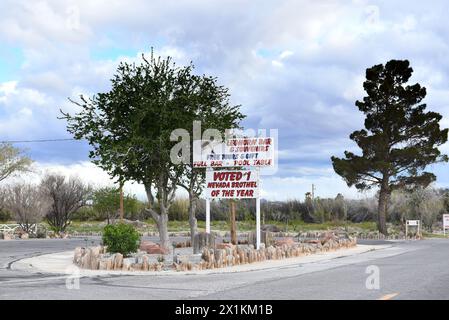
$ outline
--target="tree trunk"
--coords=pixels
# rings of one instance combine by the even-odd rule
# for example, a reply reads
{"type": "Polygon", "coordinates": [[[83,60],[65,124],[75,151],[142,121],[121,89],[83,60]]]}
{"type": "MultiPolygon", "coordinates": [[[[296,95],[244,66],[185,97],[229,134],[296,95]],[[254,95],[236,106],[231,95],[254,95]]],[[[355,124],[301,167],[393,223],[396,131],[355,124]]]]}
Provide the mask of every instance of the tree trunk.
{"type": "Polygon", "coordinates": [[[190,227],[191,245],[193,246],[194,237],[197,232],[197,220],[195,216],[196,206],[196,200],[195,196],[191,193],[189,193],[189,223],[190,227]]]}
{"type": "Polygon", "coordinates": [[[386,236],[388,235],[386,223],[386,219],[388,204],[389,194],[388,179],[382,179],[384,180],[381,185],[379,196],[378,211],[378,219],[377,224],[379,232],[386,236]]]}
{"type": "MultiPolygon", "coordinates": [[[[146,208],[146,211],[150,213],[152,218],[156,222],[158,229],[160,241],[160,246],[170,250],[170,242],[168,234],[168,210],[162,200],[159,204],[160,208],[160,213],[157,213],[152,207],[154,204],[154,198],[151,189],[151,185],[145,185],[145,189],[147,196],[149,204],[149,208],[146,208]]],[[[163,197],[160,198],[163,199],[163,197]]]]}
{"type": "Polygon", "coordinates": [[[170,242],[168,232],[168,214],[164,208],[164,211],[161,207],[161,213],[158,220],[157,224],[159,233],[160,242],[160,246],[167,249],[170,249],[170,242]]]}

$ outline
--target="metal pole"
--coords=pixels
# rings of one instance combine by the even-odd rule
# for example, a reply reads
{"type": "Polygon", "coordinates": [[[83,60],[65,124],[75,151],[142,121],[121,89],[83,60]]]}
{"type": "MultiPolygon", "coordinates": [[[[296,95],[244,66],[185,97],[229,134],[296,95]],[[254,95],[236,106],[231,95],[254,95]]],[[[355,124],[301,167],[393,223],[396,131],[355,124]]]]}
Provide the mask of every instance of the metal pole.
{"type": "Polygon", "coordinates": [[[257,197],[256,200],[256,249],[260,249],[261,238],[261,234],[260,217],[260,197],[257,197]]]}
{"type": "Polygon", "coordinates": [[[208,198],[206,198],[206,233],[210,233],[210,199],[208,198]]]}

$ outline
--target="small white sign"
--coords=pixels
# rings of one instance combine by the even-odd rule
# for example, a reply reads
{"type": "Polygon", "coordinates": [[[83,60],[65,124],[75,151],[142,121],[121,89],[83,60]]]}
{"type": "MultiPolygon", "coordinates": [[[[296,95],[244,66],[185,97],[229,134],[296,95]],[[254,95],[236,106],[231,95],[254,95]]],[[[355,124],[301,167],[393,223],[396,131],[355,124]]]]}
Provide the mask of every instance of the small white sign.
{"type": "Polygon", "coordinates": [[[206,172],[206,198],[210,199],[229,198],[235,199],[248,198],[255,198],[259,197],[259,172],[254,170],[215,170],[206,172]]]}
{"type": "Polygon", "coordinates": [[[412,226],[418,226],[419,224],[419,220],[408,220],[406,221],[407,225],[412,226]]]}

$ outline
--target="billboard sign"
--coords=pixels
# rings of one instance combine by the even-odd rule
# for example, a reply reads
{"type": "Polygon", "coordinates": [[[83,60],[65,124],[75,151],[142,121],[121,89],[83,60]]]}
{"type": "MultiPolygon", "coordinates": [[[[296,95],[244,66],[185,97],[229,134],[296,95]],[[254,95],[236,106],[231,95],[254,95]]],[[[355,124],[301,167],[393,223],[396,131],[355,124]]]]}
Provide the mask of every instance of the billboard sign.
{"type": "Polygon", "coordinates": [[[213,170],[215,171],[208,170],[206,173],[206,198],[211,199],[215,199],[226,198],[231,199],[254,198],[259,197],[259,172],[255,170],[213,170]]]}
{"type": "Polygon", "coordinates": [[[274,144],[274,139],[271,137],[252,137],[250,138],[232,138],[228,139],[224,142],[214,143],[213,141],[201,140],[195,140],[193,143],[193,167],[200,168],[243,167],[269,167],[274,166],[274,159],[275,155],[274,144]]]}

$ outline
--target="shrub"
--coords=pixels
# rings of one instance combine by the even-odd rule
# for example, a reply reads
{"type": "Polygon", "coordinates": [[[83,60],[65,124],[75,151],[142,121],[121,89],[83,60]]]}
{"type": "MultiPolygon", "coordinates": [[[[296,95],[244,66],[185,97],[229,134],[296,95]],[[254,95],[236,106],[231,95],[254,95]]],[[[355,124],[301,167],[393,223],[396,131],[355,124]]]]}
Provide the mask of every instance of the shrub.
{"type": "Polygon", "coordinates": [[[109,225],[105,226],[102,239],[105,246],[107,246],[107,251],[111,253],[120,253],[127,257],[131,253],[136,252],[138,248],[138,243],[140,239],[140,235],[139,234],[132,225],[128,225],[123,223],[121,223],[114,225],[109,225]]]}
{"type": "Polygon", "coordinates": [[[4,210],[1,210],[0,208],[0,222],[5,222],[10,220],[11,219],[11,215],[8,211],[4,210]]]}
{"type": "Polygon", "coordinates": [[[81,221],[85,221],[94,220],[96,217],[96,213],[91,206],[85,206],[83,207],[82,207],[75,212],[72,217],[72,220],[81,221]]]}

